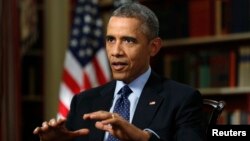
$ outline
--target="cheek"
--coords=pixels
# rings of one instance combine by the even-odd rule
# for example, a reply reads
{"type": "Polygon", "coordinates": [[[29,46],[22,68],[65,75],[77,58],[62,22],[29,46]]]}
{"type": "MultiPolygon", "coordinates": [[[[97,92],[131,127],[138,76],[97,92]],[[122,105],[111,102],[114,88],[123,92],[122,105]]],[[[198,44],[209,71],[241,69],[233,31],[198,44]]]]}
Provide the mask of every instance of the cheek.
{"type": "Polygon", "coordinates": [[[111,51],[110,52],[110,47],[106,46],[106,53],[109,59],[110,55],[111,51]]]}
{"type": "Polygon", "coordinates": [[[144,64],[145,64],[146,60],[147,62],[145,54],[138,53],[140,54],[134,54],[130,56],[130,60],[133,67],[135,68],[144,64]]]}

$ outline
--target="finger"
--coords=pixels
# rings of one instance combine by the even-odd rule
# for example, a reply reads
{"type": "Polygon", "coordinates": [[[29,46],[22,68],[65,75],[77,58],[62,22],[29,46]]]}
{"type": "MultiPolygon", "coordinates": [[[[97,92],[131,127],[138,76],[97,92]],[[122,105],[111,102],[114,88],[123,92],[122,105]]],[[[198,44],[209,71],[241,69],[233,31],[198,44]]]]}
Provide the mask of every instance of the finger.
{"type": "Polygon", "coordinates": [[[45,131],[49,129],[49,125],[47,121],[46,121],[42,123],[42,127],[40,129],[43,131],[45,131]]]}
{"type": "Polygon", "coordinates": [[[46,121],[45,120],[42,124],[42,127],[48,126],[48,122],[46,121]]]}
{"type": "Polygon", "coordinates": [[[66,120],[66,118],[58,118],[57,121],[60,122],[65,122],[66,120]]]}
{"type": "Polygon", "coordinates": [[[88,113],[83,115],[83,118],[86,119],[90,119],[94,118],[94,117],[104,111],[98,111],[96,112],[88,113]]]}
{"type": "Polygon", "coordinates": [[[41,130],[40,127],[36,127],[33,131],[33,134],[39,134],[41,130]]]}
{"type": "Polygon", "coordinates": [[[89,134],[90,131],[87,129],[82,129],[74,131],[72,135],[73,137],[86,136],[88,134],[89,134]]]}
{"type": "Polygon", "coordinates": [[[91,119],[90,118],[90,114],[84,114],[82,118],[85,120],[91,119]]]}
{"type": "Polygon", "coordinates": [[[83,116],[84,119],[89,119],[102,120],[110,118],[112,118],[112,113],[104,111],[98,111],[96,112],[85,114],[83,116]]]}
{"type": "Polygon", "coordinates": [[[52,119],[48,122],[48,125],[52,127],[56,127],[62,125],[66,122],[66,119],[61,119],[61,118],[57,120],[54,118],[52,119]]]}
{"type": "Polygon", "coordinates": [[[119,124],[119,121],[123,121],[124,119],[120,116],[118,116],[120,115],[116,113],[112,113],[111,118],[105,119],[107,120],[102,120],[102,122],[101,120],[102,124],[106,125],[109,124],[113,124],[111,125],[115,124],[119,124]]]}
{"type": "Polygon", "coordinates": [[[66,118],[59,118],[57,121],[58,126],[59,125],[63,125],[66,121],[66,118]]]}
{"type": "Polygon", "coordinates": [[[57,124],[57,123],[56,119],[52,118],[54,119],[51,119],[48,123],[49,126],[55,127],[57,124]]]}
{"type": "Polygon", "coordinates": [[[96,122],[96,124],[95,125],[97,129],[103,130],[109,132],[112,130],[112,125],[108,124],[104,124],[101,122],[96,122]]]}

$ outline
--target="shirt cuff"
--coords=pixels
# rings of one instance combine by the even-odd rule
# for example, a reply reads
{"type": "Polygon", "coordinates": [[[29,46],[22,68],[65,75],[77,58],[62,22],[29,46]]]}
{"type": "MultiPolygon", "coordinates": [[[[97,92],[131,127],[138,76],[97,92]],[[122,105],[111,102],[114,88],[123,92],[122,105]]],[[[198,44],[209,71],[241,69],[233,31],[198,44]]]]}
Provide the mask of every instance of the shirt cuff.
{"type": "Polygon", "coordinates": [[[143,130],[151,133],[157,137],[159,140],[160,138],[161,137],[152,130],[148,128],[147,128],[143,130]]]}

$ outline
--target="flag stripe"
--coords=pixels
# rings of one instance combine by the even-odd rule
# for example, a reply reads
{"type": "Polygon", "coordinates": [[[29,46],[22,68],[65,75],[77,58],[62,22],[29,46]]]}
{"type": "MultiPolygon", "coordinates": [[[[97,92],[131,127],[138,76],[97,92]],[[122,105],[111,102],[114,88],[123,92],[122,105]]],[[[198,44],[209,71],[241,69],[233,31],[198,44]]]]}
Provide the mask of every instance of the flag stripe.
{"type": "Polygon", "coordinates": [[[76,79],[73,79],[71,74],[68,73],[66,69],[64,69],[63,74],[63,80],[66,84],[71,90],[73,93],[77,93],[80,92],[80,87],[75,80],[76,79]]]}
{"type": "Polygon", "coordinates": [[[101,68],[100,67],[98,60],[95,58],[94,57],[93,62],[95,68],[95,72],[96,74],[95,75],[99,77],[97,77],[98,81],[101,85],[107,82],[107,81],[101,68]]]}
{"type": "Polygon", "coordinates": [[[105,76],[105,78],[107,81],[111,78],[110,73],[110,69],[108,63],[109,65],[106,52],[104,48],[103,49],[102,48],[99,52],[98,51],[96,56],[98,61],[99,61],[99,65],[100,65],[103,72],[105,76]]]}
{"type": "Polygon", "coordinates": [[[83,83],[82,80],[82,76],[83,78],[82,73],[83,69],[80,64],[81,63],[78,63],[77,59],[74,57],[70,50],[66,52],[65,64],[65,68],[66,68],[68,72],[76,82],[77,84],[81,84],[83,83]]]}
{"type": "Polygon", "coordinates": [[[83,85],[84,90],[89,88],[93,86],[91,84],[89,78],[86,72],[84,72],[84,87],[83,85]]]}
{"type": "MultiPolygon", "coordinates": [[[[86,74],[88,77],[89,82],[91,86],[91,87],[95,87],[99,85],[99,81],[98,83],[97,79],[98,81],[97,77],[100,77],[96,75],[95,72],[95,67],[93,65],[93,61],[91,61],[91,64],[90,62],[87,66],[86,64],[85,70],[84,70],[86,74]]],[[[93,59],[94,61],[94,58],[93,59]]]]}
{"type": "Polygon", "coordinates": [[[60,101],[59,102],[59,110],[60,116],[66,117],[69,110],[68,111],[68,107],[67,109],[64,104],[60,101]]]}
{"type": "Polygon", "coordinates": [[[74,94],[70,89],[68,86],[63,83],[61,85],[60,95],[59,99],[65,106],[65,107],[69,109],[70,107],[70,100],[68,99],[73,99],[71,98],[75,95],[74,94]]]}

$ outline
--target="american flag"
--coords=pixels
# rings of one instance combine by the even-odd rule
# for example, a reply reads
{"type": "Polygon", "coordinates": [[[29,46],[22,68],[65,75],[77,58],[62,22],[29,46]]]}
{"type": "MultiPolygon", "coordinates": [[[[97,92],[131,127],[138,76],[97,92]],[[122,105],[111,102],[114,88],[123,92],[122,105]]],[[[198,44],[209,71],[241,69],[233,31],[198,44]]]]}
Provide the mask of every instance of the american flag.
{"type": "Polygon", "coordinates": [[[71,36],[68,49],[66,53],[64,65],[63,75],[63,79],[61,83],[60,89],[59,100],[59,110],[58,117],[66,118],[70,107],[70,103],[73,96],[81,91],[104,84],[110,80],[110,69],[108,63],[104,46],[103,25],[102,20],[99,14],[97,0],[78,0],[76,5],[75,14],[73,20],[73,24],[71,32],[71,36]]]}

